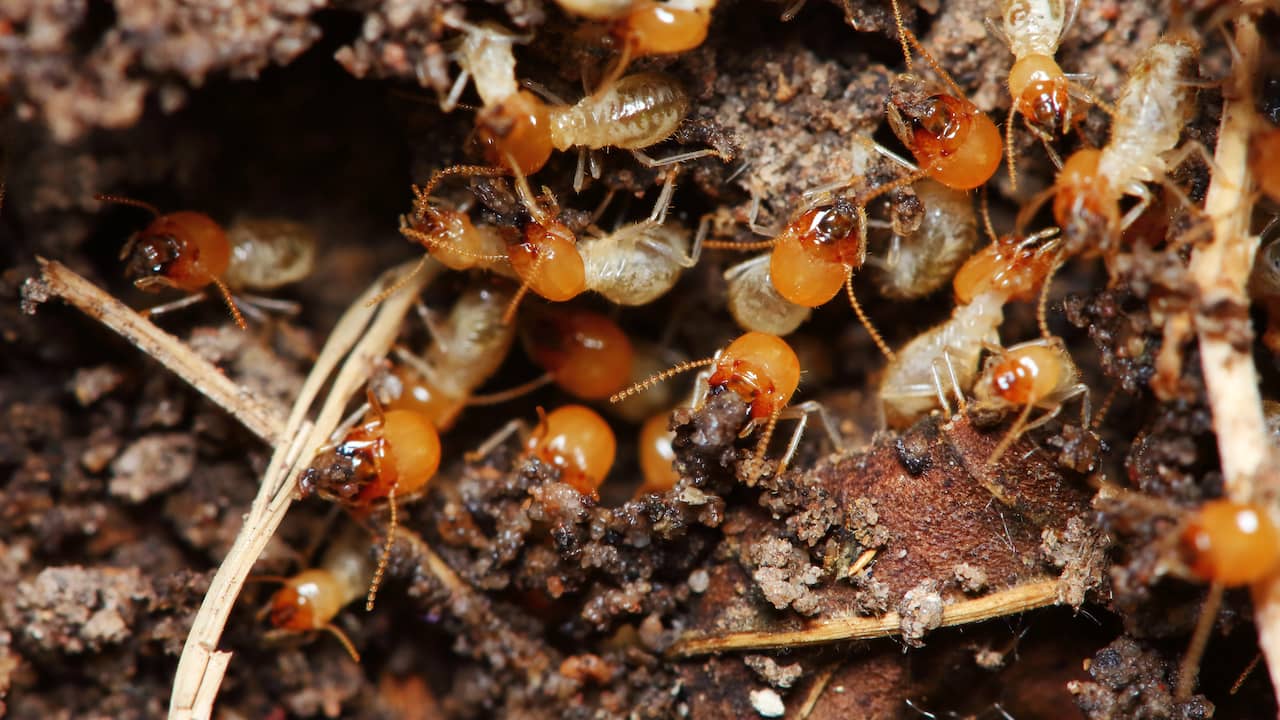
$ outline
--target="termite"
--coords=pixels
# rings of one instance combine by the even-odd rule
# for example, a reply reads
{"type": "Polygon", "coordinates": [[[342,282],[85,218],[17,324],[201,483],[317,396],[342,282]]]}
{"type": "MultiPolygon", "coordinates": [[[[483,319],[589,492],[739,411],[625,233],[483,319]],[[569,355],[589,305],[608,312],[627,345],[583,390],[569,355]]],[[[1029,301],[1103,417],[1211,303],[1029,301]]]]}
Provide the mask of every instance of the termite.
{"type": "Polygon", "coordinates": [[[985,347],[999,344],[998,329],[1004,318],[1003,306],[1012,300],[1025,300],[1035,297],[1035,291],[1060,260],[1061,254],[1056,240],[1044,241],[1057,233],[1055,228],[1029,237],[1009,236],[998,239],[972,256],[954,276],[953,285],[957,303],[950,319],[920,334],[901,349],[887,367],[879,391],[886,422],[891,427],[902,428],[936,408],[950,411],[943,383],[948,381],[961,406],[979,371],[979,361],[985,347]]]}
{"type": "Polygon", "coordinates": [[[884,259],[870,258],[867,263],[882,269],[878,285],[883,294],[891,298],[914,299],[928,295],[949,282],[960,265],[972,254],[978,240],[977,221],[971,198],[967,193],[949,188],[931,180],[921,180],[914,185],[914,190],[924,210],[918,225],[913,231],[894,235],[884,259]]]}
{"type": "MultiPolygon", "coordinates": [[[[667,292],[674,286],[680,271],[696,262],[701,242],[694,249],[694,256],[686,255],[683,248],[688,233],[661,224],[671,197],[673,180],[669,179],[648,219],[579,245],[576,234],[558,218],[558,207],[553,197],[535,198],[524,174],[517,170],[514,177],[517,191],[531,218],[520,239],[514,239],[508,244],[507,255],[511,267],[522,282],[507,314],[510,319],[524,295],[529,291],[552,302],[565,302],[587,291],[595,291],[620,304],[644,304],[667,292]]],[[[705,235],[705,229],[700,229],[699,239],[705,235]]]]}
{"type": "Polygon", "coordinates": [[[608,423],[594,411],[582,405],[566,405],[545,414],[525,443],[525,455],[560,469],[560,481],[570,485],[585,495],[594,495],[611,469],[616,451],[616,439],[608,423]]]}
{"type": "Polygon", "coordinates": [[[582,239],[578,246],[583,259],[587,287],[614,303],[627,306],[646,305],[670,291],[675,285],[683,271],[697,264],[709,225],[706,218],[701,223],[690,250],[688,230],[682,226],[666,223],[666,215],[675,186],[675,171],[667,178],[648,218],[644,220],[619,227],[610,233],[582,239]]]}
{"type": "Polygon", "coordinates": [[[1180,558],[1192,576],[1210,584],[1209,591],[1180,670],[1175,697],[1182,699],[1188,698],[1196,685],[1197,671],[1221,602],[1224,589],[1254,584],[1272,574],[1280,564],[1280,534],[1263,505],[1220,498],[1206,501],[1184,520],[1178,537],[1180,558]]]}
{"type": "Polygon", "coordinates": [[[411,409],[384,410],[371,391],[368,401],[370,408],[363,422],[350,429],[335,445],[320,450],[308,469],[298,477],[298,490],[303,498],[315,494],[359,513],[367,513],[385,501],[389,510],[389,525],[385,547],[368,590],[366,608],[371,611],[384,572],[394,532],[398,522],[397,501],[420,494],[437,472],[441,457],[441,448],[437,429],[427,414],[411,409]]]}
{"type": "Polygon", "coordinates": [[[1052,337],[1024,342],[999,351],[988,359],[987,366],[973,388],[979,408],[1000,410],[1022,408],[1013,424],[993,450],[987,462],[988,466],[994,465],[1012,443],[1025,433],[1049,421],[1059,413],[1064,403],[1077,396],[1083,396],[1082,415],[1086,423],[1089,416],[1088,386],[1080,382],[1079,371],[1060,338],[1052,337]],[[1037,408],[1046,411],[1038,418],[1029,422],[1030,413],[1037,408]]]}
{"type": "Polygon", "coordinates": [[[447,113],[455,107],[468,81],[472,79],[477,92],[480,96],[483,107],[495,106],[519,91],[519,83],[516,76],[513,45],[526,40],[496,23],[486,21],[475,25],[445,16],[445,24],[463,31],[463,35],[452,54],[462,69],[448,95],[441,102],[441,108],[447,113]]]}
{"type": "Polygon", "coordinates": [[[1267,316],[1267,326],[1262,338],[1264,344],[1274,353],[1280,353],[1280,234],[1271,230],[1263,234],[1274,234],[1271,238],[1263,237],[1255,257],[1248,284],[1249,295],[1251,300],[1265,309],[1267,316]]]}
{"type": "MultiPolygon", "coordinates": [[[[664,141],[673,134],[688,112],[690,105],[688,94],[675,78],[659,72],[643,72],[626,76],[607,83],[574,105],[556,101],[548,104],[528,90],[522,90],[494,106],[483,109],[476,118],[476,137],[490,165],[506,167],[530,175],[543,168],[553,149],[563,151],[576,147],[591,150],[612,147],[629,150],[636,159],[649,168],[714,155],[716,151],[708,149],[687,152],[656,160],[643,153],[642,149],[664,141]]],[[[575,178],[575,188],[581,188],[581,176],[575,178]]]]}
{"type": "Polygon", "coordinates": [[[446,206],[431,195],[445,178],[457,176],[484,176],[505,175],[506,171],[499,168],[458,165],[436,171],[424,187],[413,186],[414,201],[411,215],[401,218],[400,232],[408,240],[421,244],[429,255],[451,269],[457,270],[480,269],[510,274],[507,263],[507,236],[515,232],[513,229],[473,223],[466,212],[446,206]]]}
{"type": "Polygon", "coordinates": [[[723,276],[727,284],[727,306],[738,325],[745,330],[783,336],[791,334],[811,316],[812,308],[792,302],[780,294],[775,287],[770,274],[771,254],[762,254],[741,262],[726,269],[723,276]]]}
{"type": "MultiPolygon", "coordinates": [[[[709,358],[681,363],[632,386],[610,398],[610,402],[617,402],[681,373],[698,368],[710,367],[710,373],[704,385],[699,388],[701,393],[735,392],[747,404],[749,424],[741,434],[745,437],[762,423],[764,427],[750,461],[752,465],[763,456],[779,419],[787,408],[799,384],[801,368],[798,357],[789,345],[778,336],[749,331],[709,358]]],[[[839,443],[825,415],[816,403],[805,403],[792,409],[804,414],[775,473],[781,474],[792,456],[807,421],[809,412],[817,410],[834,442],[839,443]]]]}
{"type": "MultiPolygon", "coordinates": [[[[145,209],[155,218],[147,227],[133,235],[121,250],[120,259],[125,262],[126,273],[138,288],[150,292],[173,288],[192,293],[189,297],[146,310],[143,315],[154,315],[184,307],[204,298],[203,291],[211,284],[217,287],[238,326],[245,328],[243,315],[233,295],[232,290],[269,290],[303,279],[313,269],[316,249],[315,237],[305,225],[282,219],[242,220],[225,229],[206,214],[193,211],[181,211],[165,214],[149,203],[125,197],[98,194],[95,199],[145,209]]],[[[270,304],[264,299],[250,298],[258,304],[270,304]]]]}
{"type": "Polygon", "coordinates": [[[1065,161],[1052,187],[1033,198],[1018,214],[1018,228],[1024,227],[1045,200],[1052,195],[1054,215],[1063,233],[1065,251],[1072,256],[1089,249],[1106,254],[1111,251],[1121,231],[1135,221],[1155,198],[1145,183],[1161,181],[1181,198],[1186,196],[1167,180],[1167,172],[1180,164],[1191,153],[1205,151],[1198,143],[1188,143],[1172,155],[1181,133],[1195,113],[1196,88],[1190,76],[1196,69],[1197,48],[1187,41],[1174,39],[1158,42],[1148,49],[1131,72],[1114,107],[1114,117],[1107,145],[1100,149],[1087,148],[1077,151],[1065,161]],[[1121,218],[1120,201],[1123,196],[1137,196],[1140,201],[1121,218]]]}
{"type": "Polygon", "coordinates": [[[864,205],[876,197],[927,177],[955,190],[970,190],[985,184],[995,173],[1002,155],[1001,135],[988,116],[967,99],[963,91],[904,25],[898,0],[892,0],[894,17],[908,72],[895,78],[886,106],[890,128],[916,159],[919,166],[906,175],[875,189],[862,200],[864,205]],[[930,92],[923,80],[912,73],[912,47],[946,84],[948,92],[930,92]]]}
{"type": "Polygon", "coordinates": [[[605,79],[619,77],[633,58],[683,53],[698,47],[705,41],[716,0],[557,0],[563,9],[573,14],[605,23],[608,32],[612,39],[621,45],[621,52],[605,79]]]}
{"type": "Polygon", "coordinates": [[[254,579],[282,582],[284,586],[274,593],[264,611],[273,627],[280,631],[300,633],[322,630],[334,635],[356,663],[360,662],[360,656],[350,639],[333,621],[341,609],[366,593],[374,573],[367,546],[357,533],[345,532],[328,549],[317,567],[305,570],[289,578],[263,576],[254,579]]]}
{"type": "Polygon", "coordinates": [[[427,322],[432,341],[420,356],[402,351],[398,353],[400,362],[393,372],[398,384],[397,392],[383,399],[387,410],[412,410],[425,414],[440,431],[449,429],[475,393],[496,371],[506,358],[515,336],[515,327],[501,320],[513,294],[503,287],[486,283],[473,283],[459,296],[443,320],[427,322]]]}
{"type": "Polygon", "coordinates": [[[527,353],[536,363],[547,371],[546,381],[553,382],[574,397],[584,400],[604,399],[626,386],[631,377],[634,352],[630,339],[615,322],[606,316],[586,309],[556,307],[549,309],[538,309],[522,322],[522,336],[527,353]]]}
{"type": "MultiPolygon", "coordinates": [[[[770,247],[768,276],[778,296],[789,303],[806,308],[818,307],[829,301],[843,289],[855,313],[881,351],[891,359],[893,354],[859,304],[852,283],[853,274],[866,260],[865,226],[867,221],[864,207],[845,197],[836,197],[803,210],[770,240],[758,243],[704,242],[705,247],[739,250],[770,247]]],[[[798,313],[784,305],[773,301],[767,293],[757,288],[752,293],[742,285],[749,281],[760,281],[765,277],[758,266],[744,265],[735,272],[730,305],[760,301],[768,313],[747,322],[784,329],[798,313]]]]}
{"type": "Polygon", "coordinates": [[[1011,103],[1006,128],[1007,161],[1012,187],[1017,188],[1016,166],[1013,141],[1014,115],[1021,115],[1027,129],[1039,138],[1056,162],[1057,158],[1048,143],[1056,136],[1064,134],[1083,117],[1072,101],[1073,97],[1089,100],[1090,94],[1072,81],[1055,60],[1061,39],[1070,25],[1078,5],[1078,0],[1002,0],[1003,34],[1015,59],[1007,77],[1011,103]]]}

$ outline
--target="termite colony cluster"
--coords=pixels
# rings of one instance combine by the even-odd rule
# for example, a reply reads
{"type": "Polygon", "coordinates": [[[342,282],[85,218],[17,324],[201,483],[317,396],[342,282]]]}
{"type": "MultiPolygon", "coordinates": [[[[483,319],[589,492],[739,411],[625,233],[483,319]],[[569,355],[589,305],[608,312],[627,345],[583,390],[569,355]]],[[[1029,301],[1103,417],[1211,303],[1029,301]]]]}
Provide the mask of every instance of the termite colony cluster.
{"type": "MultiPolygon", "coordinates": [[[[215,294],[241,331],[198,329],[190,344],[248,376],[245,346],[261,346],[259,362],[306,365],[306,307],[273,294],[298,282],[304,299],[324,295],[318,276],[374,275],[369,258],[415,257],[373,304],[423,285],[386,356],[367,359],[364,389],[294,484],[299,503],[250,577],[223,642],[237,652],[220,703],[245,702],[243,713],[386,717],[1197,717],[1275,714],[1266,672],[1248,673],[1257,652],[1247,594],[1280,568],[1275,495],[1233,492],[1221,469],[1197,336],[1208,325],[1261,366],[1263,397],[1275,391],[1280,322],[1280,68],[1270,11],[1215,4],[1124,6],[1054,0],[902,5],[897,1],[780,7],[699,0],[559,0],[529,15],[441,5],[409,24],[389,10],[368,14],[361,39],[337,54],[349,72],[415,76],[439,96],[399,98],[409,118],[434,126],[398,196],[377,200],[379,225],[405,242],[360,249],[313,222],[249,216],[221,224],[195,198],[171,212],[113,186],[89,188],[105,214],[137,231],[112,249],[136,288],[170,296],[142,313],[166,328],[182,327],[178,309],[215,294]],[[1247,288],[1261,332],[1253,343],[1247,307],[1207,302],[1188,265],[1222,234],[1204,197],[1222,182],[1260,245],[1247,288]],[[1224,105],[1252,117],[1242,175],[1214,160],[1224,105]],[[1261,46],[1239,47],[1231,31],[1242,18],[1265,29],[1261,46]]],[[[165,504],[174,525],[237,515],[240,504],[186,499],[165,504]]],[[[0,616],[50,635],[30,581],[0,616]]],[[[48,660],[36,637],[17,629],[5,655],[40,669],[48,660]]],[[[93,473],[139,474],[115,445],[93,473]]],[[[195,440],[178,461],[160,449],[132,463],[193,462],[195,440]]],[[[1280,404],[1266,402],[1267,441],[1280,436],[1280,404]]],[[[25,171],[7,177],[10,202],[22,202],[25,171]]],[[[208,436],[239,443],[227,427],[208,436]]]]}

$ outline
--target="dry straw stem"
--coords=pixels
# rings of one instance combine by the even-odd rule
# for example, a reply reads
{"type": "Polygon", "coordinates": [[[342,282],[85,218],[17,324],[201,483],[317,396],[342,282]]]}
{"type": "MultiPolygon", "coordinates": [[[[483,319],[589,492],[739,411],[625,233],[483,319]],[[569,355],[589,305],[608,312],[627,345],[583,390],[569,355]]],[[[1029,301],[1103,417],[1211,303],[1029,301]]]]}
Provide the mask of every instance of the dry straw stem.
{"type": "Polygon", "coordinates": [[[219,405],[260,438],[273,445],[280,441],[284,422],[276,410],[263,404],[223,374],[216,366],[197,355],[184,343],[161,329],[60,262],[37,258],[41,268],[41,290],[51,296],[60,297],[97,321],[113,330],[190,384],[203,395],[219,405]]]}
{"type": "MultiPolygon", "coordinates": [[[[1249,230],[1254,198],[1248,160],[1248,146],[1257,118],[1253,91],[1259,63],[1260,39],[1255,20],[1246,11],[1263,3],[1242,3],[1243,11],[1236,20],[1235,41],[1238,53],[1232,84],[1227,89],[1215,158],[1216,169],[1206,198],[1205,211],[1213,225],[1213,241],[1193,254],[1190,267],[1199,289],[1201,311],[1222,306],[1244,318],[1232,326],[1248,328],[1246,285],[1259,241],[1249,230]]],[[[1251,355],[1252,343],[1235,342],[1214,320],[1198,316],[1197,331],[1204,375],[1228,497],[1247,503],[1276,495],[1276,488],[1258,486],[1275,475],[1267,472],[1272,450],[1266,430],[1256,369],[1251,355]]],[[[1252,588],[1260,646],[1265,654],[1273,687],[1280,688],[1280,572],[1256,583],[1252,588]]]]}
{"type": "Polygon", "coordinates": [[[439,272],[439,265],[433,262],[403,289],[378,307],[368,307],[368,301],[401,277],[411,265],[400,266],[384,274],[350,306],[328,338],[293,407],[290,417],[271,429],[273,436],[286,439],[278,445],[266,470],[258,492],[233,545],[216,574],[193,623],[180,658],[170,701],[169,718],[211,718],[213,704],[232,653],[216,650],[229,613],[251,569],[279,525],[293,499],[297,475],[307,466],[318,448],[325,444],[353,397],[360,391],[377,361],[384,356],[394,342],[405,315],[424,285],[439,272]],[[327,385],[329,390],[314,421],[308,419],[313,403],[327,385]],[[345,361],[330,384],[335,369],[345,357],[345,361]]]}
{"type": "MultiPolygon", "coordinates": [[[[750,631],[703,637],[691,637],[687,635],[672,646],[667,653],[669,657],[678,658],[729,651],[790,648],[854,640],[862,640],[893,636],[901,633],[902,616],[898,613],[891,612],[879,617],[848,617],[817,620],[800,630],[772,632],[750,631]]],[[[949,627],[979,622],[1056,604],[1059,579],[1051,578],[1026,583],[978,598],[960,601],[944,607],[940,627],[949,627]]]]}

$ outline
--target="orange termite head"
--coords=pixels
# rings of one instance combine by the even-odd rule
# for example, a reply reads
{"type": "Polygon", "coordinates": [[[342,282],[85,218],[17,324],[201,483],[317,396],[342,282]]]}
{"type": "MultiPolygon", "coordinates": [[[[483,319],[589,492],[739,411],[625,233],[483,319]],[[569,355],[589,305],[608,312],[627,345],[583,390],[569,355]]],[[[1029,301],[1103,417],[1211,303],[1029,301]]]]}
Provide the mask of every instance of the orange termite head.
{"type": "Polygon", "coordinates": [[[952,281],[957,302],[968,305],[976,297],[985,293],[997,293],[1006,300],[1029,300],[1035,297],[1036,291],[1055,264],[1059,249],[1057,241],[1040,242],[1045,232],[1028,237],[1014,235],[1002,237],[972,255],[961,267],[952,281]]]}
{"type": "Polygon", "coordinates": [[[984,185],[994,174],[1001,160],[1003,145],[999,131],[989,117],[966,99],[946,94],[923,95],[919,79],[912,76],[900,76],[886,104],[891,129],[912,153],[927,176],[953,189],[968,190],[984,185]]]}
{"type": "Polygon", "coordinates": [[[434,475],[439,466],[441,451],[437,429],[427,416],[414,410],[396,409],[380,414],[351,430],[337,446],[319,456],[299,479],[299,491],[305,497],[314,493],[343,504],[360,507],[388,497],[393,489],[401,496],[421,490],[434,475]]]}
{"type": "Polygon", "coordinates": [[[1099,173],[1100,150],[1087,148],[1076,152],[1068,158],[1059,172],[1055,183],[1054,214],[1068,247],[1068,252],[1073,254],[1091,246],[1096,247],[1101,243],[1089,242],[1098,238],[1106,239],[1119,230],[1120,219],[1118,199],[1104,176],[1099,173]]]}
{"type": "Polygon", "coordinates": [[[586,274],[584,261],[577,247],[575,235],[563,224],[556,219],[543,224],[534,221],[525,226],[523,237],[508,246],[509,262],[516,273],[532,292],[550,301],[561,302],[572,299],[586,290],[586,274]]]}
{"type": "Polygon", "coordinates": [[[1206,501],[1186,522],[1180,536],[1180,548],[1183,558],[1192,574],[1205,581],[1220,583],[1229,587],[1251,584],[1270,574],[1280,562],[1280,534],[1262,506],[1223,499],[1206,501]]]}
{"type": "Polygon", "coordinates": [[[550,117],[547,105],[530,91],[520,90],[496,105],[482,109],[476,119],[475,139],[488,163],[495,166],[503,166],[529,174],[535,173],[545,165],[553,148],[550,131],[550,117]],[[511,168],[513,162],[517,167],[511,168]]]}
{"type": "Polygon", "coordinates": [[[530,315],[523,334],[527,351],[533,360],[550,374],[555,382],[567,392],[582,400],[603,399],[624,388],[630,377],[634,353],[630,340],[614,321],[602,314],[580,308],[556,309],[552,311],[540,310],[530,315]]]}
{"type": "Polygon", "coordinates": [[[817,307],[831,300],[844,284],[849,272],[861,266],[865,258],[865,246],[861,239],[858,208],[850,199],[841,198],[830,204],[810,209],[791,222],[775,240],[770,261],[770,276],[777,292],[790,302],[807,307],[817,307]]]}
{"type": "Polygon", "coordinates": [[[800,365],[798,357],[788,344],[777,336],[756,332],[750,332],[738,338],[722,351],[714,364],[714,371],[708,382],[713,391],[732,390],[749,403],[751,418],[756,419],[773,417],[787,405],[798,386],[800,377],[800,365]]]}
{"type": "Polygon", "coordinates": [[[297,632],[304,632],[324,628],[336,615],[341,608],[339,600],[343,593],[331,571],[320,569],[308,569],[285,581],[285,585],[273,594],[269,603],[269,622],[276,628],[297,632]]]}
{"type": "Polygon", "coordinates": [[[1016,111],[1024,116],[1035,127],[1051,135],[1065,132],[1069,121],[1070,101],[1065,74],[1053,58],[1042,54],[1033,54],[1022,58],[1015,63],[1009,73],[1008,84],[1010,95],[1014,99],[1016,111]]]}
{"type": "Polygon", "coordinates": [[[140,289],[151,290],[172,287],[190,292],[201,290],[225,273],[230,261],[231,248],[223,229],[207,215],[197,212],[182,211],[158,216],[151,224],[131,238],[122,250],[121,259],[125,261],[126,273],[140,289]]]}
{"type": "Polygon", "coordinates": [[[1019,407],[1038,403],[1051,397],[1068,379],[1074,384],[1075,374],[1074,365],[1064,364],[1065,349],[1058,343],[1040,343],[1011,348],[997,356],[988,366],[982,380],[975,387],[975,394],[980,402],[1019,407]]]}
{"type": "Polygon", "coordinates": [[[566,405],[543,416],[538,426],[526,442],[526,454],[561,470],[561,481],[572,486],[584,495],[593,494],[599,487],[612,466],[616,450],[616,439],[608,423],[595,411],[580,405],[566,405]]]}
{"type": "Polygon", "coordinates": [[[612,32],[621,41],[628,44],[630,55],[634,57],[681,53],[698,47],[705,41],[710,21],[710,8],[708,3],[693,3],[688,7],[679,7],[683,3],[649,0],[638,0],[626,16],[614,24],[612,32]]]}

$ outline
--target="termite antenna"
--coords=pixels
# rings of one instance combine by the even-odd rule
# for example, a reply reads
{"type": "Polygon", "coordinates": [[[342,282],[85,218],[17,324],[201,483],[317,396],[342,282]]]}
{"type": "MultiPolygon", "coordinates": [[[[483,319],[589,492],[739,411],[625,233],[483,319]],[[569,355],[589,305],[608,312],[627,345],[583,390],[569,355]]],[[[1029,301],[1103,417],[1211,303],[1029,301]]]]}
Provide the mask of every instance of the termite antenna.
{"type": "Polygon", "coordinates": [[[332,623],[328,623],[322,628],[334,636],[340,643],[348,653],[351,658],[358,664],[361,660],[360,655],[347,635],[338,627],[332,623]]]}
{"type": "Polygon", "coordinates": [[[220,278],[212,278],[212,282],[216,285],[226,304],[237,326],[242,330],[246,330],[247,326],[243,316],[236,303],[227,285],[220,278]]]}
{"type": "Polygon", "coordinates": [[[982,188],[980,206],[984,229],[992,244],[998,242],[998,238],[994,230],[989,211],[989,192],[985,184],[982,188]]]}
{"type": "Polygon", "coordinates": [[[1196,686],[1200,662],[1206,649],[1211,631],[1216,621],[1224,590],[1224,583],[1216,581],[1211,584],[1190,642],[1179,671],[1175,699],[1180,702],[1188,699],[1196,686]]]}
{"type": "Polygon", "coordinates": [[[149,212],[155,217],[160,217],[161,214],[157,207],[147,202],[123,196],[110,194],[95,194],[94,198],[99,201],[135,207],[140,208],[149,212]]]}
{"type": "Polygon", "coordinates": [[[992,452],[988,459],[986,464],[989,469],[994,466],[1016,439],[1024,426],[1034,406],[1034,402],[1027,402],[1013,424],[992,452]]]}
{"type": "Polygon", "coordinates": [[[529,381],[508,389],[486,394],[474,394],[465,401],[465,405],[469,407],[476,406],[489,406],[504,403],[523,396],[553,382],[554,378],[551,373],[546,373],[529,381]]]}
{"type": "Polygon", "coordinates": [[[758,462],[763,458],[767,451],[768,446],[776,427],[777,422],[781,413],[781,408],[769,415],[767,423],[759,440],[750,458],[748,467],[755,468],[758,462]]]}
{"type": "MultiPolygon", "coordinates": [[[[511,173],[505,168],[499,167],[472,165],[455,165],[435,171],[425,187],[420,192],[419,197],[430,196],[439,183],[448,177],[457,176],[469,177],[480,176],[492,177],[509,175],[511,173]]],[[[415,195],[418,193],[415,187],[415,195]]]]}
{"type": "Polygon", "coordinates": [[[702,244],[704,249],[714,249],[744,252],[771,249],[776,244],[776,240],[770,238],[770,240],[746,242],[704,240],[702,244]]]}
{"type": "Polygon", "coordinates": [[[937,61],[927,49],[926,50],[912,31],[906,30],[905,38],[935,72],[945,83],[952,92],[955,98],[960,99],[967,98],[964,92],[950,75],[937,61]]]}
{"type": "MultiPolygon", "coordinates": [[[[364,307],[374,307],[407,285],[417,274],[423,270],[430,255],[424,255],[413,269],[395,281],[392,285],[369,300],[364,307]]],[[[402,230],[402,234],[408,231],[402,230]]]]}
{"type": "Polygon", "coordinates": [[[1047,318],[1047,309],[1049,295],[1053,278],[1057,271],[1061,268],[1065,261],[1066,255],[1063,249],[1059,248],[1045,276],[1037,305],[1037,321],[1043,338],[1047,340],[1052,337],[1048,327],[1047,318]]]}
{"type": "Polygon", "coordinates": [[[530,267],[529,271],[509,303],[503,315],[502,320],[502,325],[510,325],[522,300],[526,296],[530,289],[533,281],[537,276],[546,258],[545,254],[539,253],[530,267]]]}
{"type": "Polygon", "coordinates": [[[891,4],[899,40],[904,54],[905,64],[907,72],[911,72],[913,68],[913,62],[906,34],[907,33],[899,4],[899,0],[892,0],[891,4]]]}
{"type": "Polygon", "coordinates": [[[551,218],[543,207],[539,204],[530,187],[527,178],[518,165],[510,152],[505,153],[507,164],[511,167],[515,185],[518,194],[534,222],[540,225],[546,225],[551,218]]]}
{"type": "Polygon", "coordinates": [[[1034,217],[1046,201],[1054,197],[1057,187],[1051,186],[1033,196],[1021,209],[1015,219],[1015,232],[1021,233],[1034,217]]]}
{"type": "Polygon", "coordinates": [[[864,312],[856,297],[853,287],[853,267],[848,265],[845,280],[845,290],[854,313],[862,324],[877,347],[891,364],[896,360],[896,355],[864,312]]]}
{"type": "MultiPolygon", "coordinates": [[[[408,239],[418,242],[429,250],[436,249],[445,249],[448,253],[484,262],[496,262],[508,259],[508,255],[476,253],[450,245],[445,241],[426,232],[417,229],[408,224],[407,220],[402,215],[402,225],[400,229],[401,234],[408,239]]],[[[403,283],[413,276],[411,274],[404,279],[397,282],[403,283]]],[[[421,270],[421,265],[413,271],[414,275],[421,270]]]]}
{"type": "Polygon", "coordinates": [[[388,494],[389,514],[388,531],[376,569],[368,590],[366,601],[366,612],[371,612],[375,605],[377,593],[383,579],[395,541],[395,534],[398,524],[398,520],[396,496],[396,485],[392,485],[388,494]]]}
{"type": "Polygon", "coordinates": [[[647,389],[670,378],[693,369],[708,366],[715,362],[716,356],[699,360],[682,362],[668,369],[655,374],[611,396],[610,403],[617,403],[631,396],[647,389]]]}
{"type": "MultiPolygon", "coordinates": [[[[1016,192],[1017,190],[1017,180],[1016,165],[1014,147],[1014,122],[1017,111],[1018,103],[1016,97],[1011,104],[1007,118],[1006,125],[1006,134],[1005,141],[1006,159],[1010,181],[1010,190],[1016,192]]],[[[985,196],[985,184],[984,186],[984,198],[985,196]]]]}
{"type": "Polygon", "coordinates": [[[1119,383],[1115,383],[1107,393],[1098,409],[1089,421],[1089,427],[1098,427],[1105,418],[1118,395],[1120,387],[1119,383]]]}

